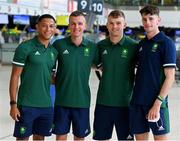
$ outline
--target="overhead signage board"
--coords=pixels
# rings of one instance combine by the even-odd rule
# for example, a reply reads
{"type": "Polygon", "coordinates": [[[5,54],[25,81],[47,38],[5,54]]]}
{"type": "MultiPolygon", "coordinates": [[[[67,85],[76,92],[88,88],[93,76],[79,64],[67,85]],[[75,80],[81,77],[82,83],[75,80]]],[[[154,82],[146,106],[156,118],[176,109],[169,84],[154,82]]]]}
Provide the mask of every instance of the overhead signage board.
{"type": "Polygon", "coordinates": [[[103,0],[92,0],[91,7],[91,12],[92,10],[95,14],[102,15],[103,9],[103,0]]]}
{"type": "Polygon", "coordinates": [[[89,12],[90,4],[90,0],[78,0],[78,10],[83,12],[88,13],[89,12]]]}
{"type": "Polygon", "coordinates": [[[102,15],[103,9],[103,0],[78,0],[78,10],[86,13],[91,12],[92,12],[98,15],[102,15]]]}

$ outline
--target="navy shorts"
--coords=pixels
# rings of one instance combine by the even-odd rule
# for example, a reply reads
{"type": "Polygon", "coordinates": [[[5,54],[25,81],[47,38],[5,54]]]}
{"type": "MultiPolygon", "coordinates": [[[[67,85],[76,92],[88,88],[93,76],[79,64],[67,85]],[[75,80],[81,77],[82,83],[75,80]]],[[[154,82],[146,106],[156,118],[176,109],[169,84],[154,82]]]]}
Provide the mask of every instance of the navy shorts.
{"type": "Polygon", "coordinates": [[[86,137],[90,132],[90,127],[89,112],[89,108],[71,108],[67,107],[55,106],[54,123],[53,133],[57,135],[64,135],[70,132],[70,127],[72,122],[72,127],[74,136],[82,138],[86,137]]]}
{"type": "Polygon", "coordinates": [[[129,121],[129,108],[127,107],[112,107],[108,106],[96,105],[94,116],[94,120],[93,129],[94,133],[93,134],[93,139],[98,140],[106,140],[111,139],[112,135],[113,127],[115,126],[117,136],[118,140],[133,140],[133,136],[130,132],[129,121]]]}
{"type": "Polygon", "coordinates": [[[168,107],[162,108],[160,108],[160,119],[156,122],[149,122],[147,118],[148,111],[150,110],[150,107],[141,106],[137,105],[131,105],[130,108],[130,125],[132,133],[136,134],[140,134],[145,133],[150,131],[151,128],[153,135],[162,135],[166,134],[170,132],[169,114],[169,112],[168,107]]]}
{"type": "Polygon", "coordinates": [[[44,136],[50,136],[52,131],[53,117],[53,113],[54,111],[52,107],[46,108],[39,108],[23,106],[21,106],[19,107],[20,115],[21,115],[18,122],[16,120],[15,125],[15,127],[13,136],[19,138],[23,138],[31,136],[33,134],[44,136]]]}

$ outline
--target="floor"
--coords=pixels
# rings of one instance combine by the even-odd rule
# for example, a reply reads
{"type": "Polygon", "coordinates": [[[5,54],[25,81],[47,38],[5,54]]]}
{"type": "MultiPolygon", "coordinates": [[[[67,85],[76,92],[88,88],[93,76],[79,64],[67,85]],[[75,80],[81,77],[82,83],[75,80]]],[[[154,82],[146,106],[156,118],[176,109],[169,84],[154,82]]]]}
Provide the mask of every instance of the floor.
{"type": "MultiPolygon", "coordinates": [[[[9,103],[9,95],[8,91],[10,75],[11,71],[11,66],[4,66],[0,65],[0,111],[0,140],[14,140],[16,139],[12,136],[14,124],[14,121],[10,118],[9,113],[9,108],[10,110],[9,103]]],[[[169,105],[170,111],[171,127],[170,140],[180,140],[180,121],[177,119],[180,119],[180,108],[179,110],[180,102],[180,84],[176,83],[175,82],[172,88],[169,93],[169,105]]],[[[91,124],[92,126],[93,117],[94,105],[95,107],[96,93],[98,84],[98,80],[94,72],[91,72],[90,81],[91,90],[92,94],[91,107],[91,111],[90,115],[91,119],[91,124]]],[[[47,137],[46,140],[55,140],[55,136],[53,134],[51,137],[47,137]]],[[[87,138],[87,140],[92,140],[92,132],[87,138]]],[[[112,140],[116,140],[116,135],[114,132],[113,135],[112,140]]],[[[70,132],[68,139],[71,140],[72,140],[72,135],[70,132]]]]}

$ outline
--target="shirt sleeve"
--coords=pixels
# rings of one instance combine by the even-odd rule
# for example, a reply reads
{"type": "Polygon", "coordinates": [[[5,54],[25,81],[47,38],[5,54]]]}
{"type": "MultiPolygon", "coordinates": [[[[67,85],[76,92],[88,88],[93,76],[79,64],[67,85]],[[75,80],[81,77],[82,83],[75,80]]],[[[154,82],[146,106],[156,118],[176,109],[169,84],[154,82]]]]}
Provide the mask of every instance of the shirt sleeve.
{"type": "Polygon", "coordinates": [[[12,63],[18,66],[22,66],[23,67],[24,66],[28,55],[27,46],[26,47],[23,43],[21,44],[16,48],[14,56],[13,61],[12,63]]]}
{"type": "Polygon", "coordinates": [[[164,47],[165,45],[164,56],[163,63],[163,67],[175,67],[176,65],[176,50],[175,45],[173,41],[169,39],[169,40],[166,41],[164,47]]]}

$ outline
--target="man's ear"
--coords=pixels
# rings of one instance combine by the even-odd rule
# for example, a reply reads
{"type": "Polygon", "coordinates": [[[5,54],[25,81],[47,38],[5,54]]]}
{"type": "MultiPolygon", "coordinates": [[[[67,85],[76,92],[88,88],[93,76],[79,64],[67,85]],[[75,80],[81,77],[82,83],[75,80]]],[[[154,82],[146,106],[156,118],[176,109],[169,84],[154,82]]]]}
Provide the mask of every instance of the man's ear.
{"type": "Polygon", "coordinates": [[[157,25],[159,26],[161,21],[161,18],[159,16],[158,19],[157,25]]]}
{"type": "Polygon", "coordinates": [[[38,24],[35,25],[37,32],[38,30],[38,24]]]}
{"type": "Polygon", "coordinates": [[[124,30],[127,26],[127,23],[125,21],[124,26],[124,30]]]}
{"type": "Polygon", "coordinates": [[[161,22],[161,18],[159,16],[158,20],[159,24],[161,22]]]}

